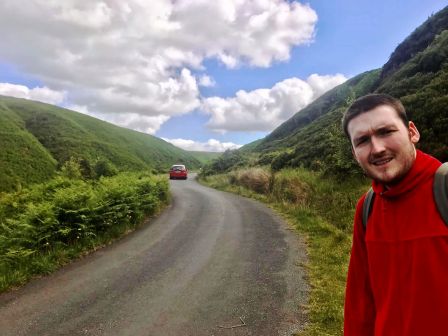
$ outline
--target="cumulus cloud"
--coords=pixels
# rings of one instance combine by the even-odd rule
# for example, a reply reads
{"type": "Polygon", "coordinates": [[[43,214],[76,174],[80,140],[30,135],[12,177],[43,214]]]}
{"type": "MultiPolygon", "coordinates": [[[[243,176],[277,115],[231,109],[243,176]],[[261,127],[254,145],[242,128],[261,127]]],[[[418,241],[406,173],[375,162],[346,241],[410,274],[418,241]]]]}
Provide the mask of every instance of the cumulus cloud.
{"type": "Polygon", "coordinates": [[[88,110],[87,106],[83,105],[70,104],[65,106],[64,107],[70,110],[82,113],[82,114],[91,115],[91,114],[88,110]]]}
{"type": "Polygon", "coordinates": [[[346,81],[348,79],[344,75],[340,74],[333,75],[324,75],[312,74],[307,78],[307,82],[312,88],[314,92],[314,97],[315,99],[324,93],[336,86],[346,81]]]}
{"type": "Polygon", "coordinates": [[[235,131],[271,131],[276,127],[317,98],[325,92],[347,80],[345,76],[339,74],[332,76],[321,76],[313,73],[306,81],[296,78],[290,78],[277,83],[271,89],[259,89],[248,92],[243,90],[238,91],[235,96],[230,98],[212,97],[204,99],[202,103],[202,109],[206,114],[210,115],[210,119],[207,125],[210,129],[220,132],[235,131]]]}
{"type": "Polygon", "coordinates": [[[14,97],[27,99],[34,100],[50,104],[59,104],[63,102],[65,97],[66,93],[65,91],[58,91],[52,90],[47,87],[37,87],[30,89],[26,86],[7,83],[0,83],[0,95],[10,96],[14,97]]]}
{"type": "Polygon", "coordinates": [[[216,83],[213,78],[212,78],[207,75],[204,75],[200,77],[199,81],[199,85],[205,87],[212,87],[216,85],[216,83]]]}
{"type": "Polygon", "coordinates": [[[164,138],[162,139],[170,143],[171,143],[177,147],[190,151],[198,151],[219,152],[223,152],[229,149],[239,149],[242,145],[235,144],[231,142],[221,142],[215,139],[210,139],[206,142],[199,142],[191,140],[185,139],[170,139],[164,138]]]}
{"type": "Polygon", "coordinates": [[[159,129],[163,123],[167,121],[169,117],[161,115],[162,116],[147,116],[141,115],[134,113],[127,113],[123,114],[117,113],[111,114],[93,113],[88,110],[87,106],[83,105],[73,105],[69,104],[64,107],[70,110],[78,112],[97,118],[101,119],[108,122],[141,132],[151,134],[155,134],[159,129]]]}
{"type": "Polygon", "coordinates": [[[317,14],[308,6],[295,1],[277,0],[220,0],[214,1],[192,0],[161,0],[153,1],[131,0],[50,1],[46,0],[2,0],[0,4],[0,60],[14,65],[21,71],[41,80],[50,89],[58,92],[67,91],[70,102],[98,115],[117,114],[108,118],[126,125],[136,120],[135,115],[141,116],[145,122],[144,129],[154,130],[171,117],[191,112],[200,105],[199,85],[206,86],[213,85],[213,80],[206,75],[199,79],[193,73],[206,71],[203,60],[214,58],[229,68],[245,65],[263,67],[268,67],[275,61],[283,61],[289,59],[292,47],[313,41],[317,14]],[[148,127],[149,122],[154,122],[154,126],[148,127]]]}

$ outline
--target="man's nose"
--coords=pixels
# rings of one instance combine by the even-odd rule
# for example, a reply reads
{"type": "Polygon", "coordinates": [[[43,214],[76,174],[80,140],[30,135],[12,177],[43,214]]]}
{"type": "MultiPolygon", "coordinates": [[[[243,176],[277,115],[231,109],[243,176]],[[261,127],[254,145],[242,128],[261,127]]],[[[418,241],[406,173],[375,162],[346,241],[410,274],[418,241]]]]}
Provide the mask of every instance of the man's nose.
{"type": "Polygon", "coordinates": [[[372,153],[380,153],[384,151],[385,151],[385,146],[383,141],[379,138],[373,136],[371,139],[371,149],[372,153]]]}

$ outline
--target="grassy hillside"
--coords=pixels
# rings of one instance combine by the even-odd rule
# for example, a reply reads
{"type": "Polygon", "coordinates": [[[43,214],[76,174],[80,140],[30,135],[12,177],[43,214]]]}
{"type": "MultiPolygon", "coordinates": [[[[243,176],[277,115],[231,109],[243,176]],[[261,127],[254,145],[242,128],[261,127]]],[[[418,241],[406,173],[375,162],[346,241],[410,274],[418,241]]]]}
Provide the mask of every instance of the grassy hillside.
{"type": "Polygon", "coordinates": [[[334,167],[335,160],[334,155],[340,155],[349,163],[342,163],[349,169],[357,169],[351,158],[350,150],[347,146],[340,129],[340,121],[343,112],[348,103],[356,97],[370,92],[379,79],[380,69],[361,74],[328,92],[280,126],[265,138],[245,146],[241,150],[228,152],[205,168],[205,174],[219,172],[225,172],[244,166],[261,166],[270,165],[275,171],[287,166],[292,167],[302,166],[319,170],[334,167]]]}
{"type": "Polygon", "coordinates": [[[44,181],[52,176],[56,170],[72,157],[81,159],[88,164],[93,164],[99,160],[103,160],[113,165],[120,171],[135,171],[145,169],[150,169],[162,171],[168,168],[171,164],[182,162],[193,168],[200,167],[200,162],[187,152],[176,147],[156,137],[116,126],[83,114],[42,103],[9,97],[0,96],[0,148],[0,191],[8,191],[15,190],[21,185],[44,181]]]}
{"type": "Polygon", "coordinates": [[[387,63],[383,67],[381,77],[386,78],[392,73],[398,70],[401,66],[412,58],[416,54],[427,48],[431,44],[434,39],[434,37],[446,30],[448,26],[448,7],[446,7],[434,15],[433,15],[425,22],[420,26],[395,49],[387,63]]]}
{"type": "Polygon", "coordinates": [[[210,152],[192,151],[187,151],[188,153],[196,159],[203,164],[204,164],[208,163],[217,158],[223,153],[219,152],[210,152]]]}
{"type": "MultiPolygon", "coordinates": [[[[272,167],[277,170],[285,166],[291,166],[296,167],[300,165],[318,170],[322,169],[335,162],[333,156],[339,151],[344,151],[344,139],[340,129],[340,121],[347,104],[359,96],[370,92],[377,81],[379,77],[379,70],[374,70],[360,75],[335,88],[319,99],[308,107],[311,115],[316,114],[314,121],[306,124],[292,131],[285,134],[282,138],[272,141],[268,139],[257,148],[262,151],[260,161],[266,161],[267,153],[274,151],[280,151],[280,154],[274,156],[271,161],[272,167]],[[329,106],[326,111],[322,106],[329,106]]],[[[347,148],[347,158],[351,152],[347,148]]]]}
{"type": "Polygon", "coordinates": [[[0,148],[0,191],[7,190],[19,189],[23,182],[33,183],[45,180],[52,176],[56,169],[57,163],[46,148],[31,134],[26,130],[24,121],[6,105],[3,99],[0,99],[0,148]]]}
{"type": "Polygon", "coordinates": [[[373,70],[359,75],[331,90],[303,109],[298,112],[263,139],[248,145],[244,149],[220,158],[205,169],[205,173],[223,172],[246,165],[270,165],[275,171],[287,167],[304,167],[334,175],[361,174],[351,157],[350,147],[341,130],[340,123],[343,113],[353,100],[365,94],[378,92],[387,93],[402,100],[411,118],[416,124],[422,136],[419,145],[421,149],[444,161],[448,161],[448,65],[448,6],[431,17],[400,44],[392,54],[388,62],[380,69],[373,70]]]}
{"type": "MultiPolygon", "coordinates": [[[[388,93],[401,98],[411,118],[415,122],[421,133],[422,137],[420,144],[420,148],[434,155],[443,161],[448,161],[448,79],[448,22],[446,29],[435,37],[425,49],[418,52],[398,69],[383,79],[376,91],[388,93]]],[[[446,16],[448,17],[448,10],[444,10],[446,16]]]]}
{"type": "Polygon", "coordinates": [[[276,147],[276,143],[280,140],[290,137],[297,133],[302,128],[317,120],[324,115],[346,105],[348,99],[361,95],[371,91],[378,79],[379,74],[377,70],[361,74],[353,78],[345,83],[334,88],[320,97],[315,101],[296,114],[277,128],[262,141],[256,148],[261,149],[272,147],[276,147]]]}

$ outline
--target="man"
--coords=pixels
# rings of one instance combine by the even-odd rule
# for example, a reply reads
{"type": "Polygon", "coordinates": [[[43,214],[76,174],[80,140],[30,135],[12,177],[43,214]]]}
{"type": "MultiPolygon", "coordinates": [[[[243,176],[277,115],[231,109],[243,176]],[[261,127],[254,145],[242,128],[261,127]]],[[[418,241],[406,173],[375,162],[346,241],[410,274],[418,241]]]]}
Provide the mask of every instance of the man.
{"type": "Polygon", "coordinates": [[[351,143],[353,155],[366,174],[373,179],[372,187],[376,195],[366,229],[362,223],[362,208],[365,196],[361,197],[357,205],[355,218],[352,249],[347,281],[344,327],[344,336],[405,336],[448,335],[448,230],[436,207],[433,195],[434,173],[441,164],[438,160],[416,149],[415,144],[419,141],[420,135],[414,123],[408,121],[404,107],[399,100],[385,94],[373,94],[359,98],[348,109],[343,119],[343,128],[351,143]]]}

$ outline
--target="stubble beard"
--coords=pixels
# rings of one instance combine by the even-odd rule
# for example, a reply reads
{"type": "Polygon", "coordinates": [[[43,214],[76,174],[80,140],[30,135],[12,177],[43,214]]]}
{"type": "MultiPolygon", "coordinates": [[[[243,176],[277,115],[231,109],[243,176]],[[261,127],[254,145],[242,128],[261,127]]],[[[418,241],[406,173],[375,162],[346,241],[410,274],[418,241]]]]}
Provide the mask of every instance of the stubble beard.
{"type": "MultiPolygon", "coordinates": [[[[414,163],[416,155],[416,151],[414,145],[410,144],[408,148],[398,156],[393,154],[393,159],[391,162],[394,166],[387,167],[385,171],[380,171],[369,163],[368,167],[363,169],[365,174],[372,179],[377,182],[385,185],[390,186],[398,183],[405,177],[412,167],[414,163]],[[372,167],[374,169],[369,169],[372,167]]],[[[384,156],[391,155],[386,153],[384,156]]]]}

